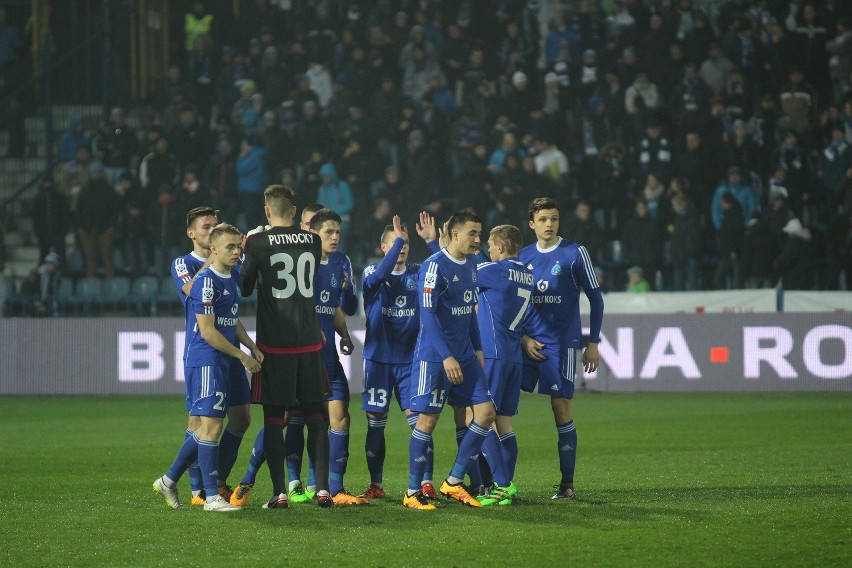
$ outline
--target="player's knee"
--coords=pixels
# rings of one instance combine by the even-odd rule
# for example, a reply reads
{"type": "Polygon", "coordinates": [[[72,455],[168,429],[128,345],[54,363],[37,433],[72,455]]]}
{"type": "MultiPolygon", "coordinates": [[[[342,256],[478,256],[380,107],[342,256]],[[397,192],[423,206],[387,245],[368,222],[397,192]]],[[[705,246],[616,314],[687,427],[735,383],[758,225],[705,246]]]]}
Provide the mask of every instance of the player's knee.
{"type": "Polygon", "coordinates": [[[496,416],[496,411],[492,403],[476,405],[473,410],[473,420],[482,427],[490,427],[494,421],[496,416]]]}
{"type": "Polygon", "coordinates": [[[431,433],[434,429],[437,423],[439,415],[437,414],[423,413],[419,413],[418,415],[416,427],[419,430],[424,432],[431,433]]]}
{"type": "Polygon", "coordinates": [[[243,432],[247,431],[251,424],[251,415],[249,405],[242,405],[240,406],[229,408],[228,417],[229,427],[237,430],[243,432]]]}
{"type": "Polygon", "coordinates": [[[374,420],[378,420],[385,419],[388,415],[388,413],[365,412],[368,419],[374,420]]]}

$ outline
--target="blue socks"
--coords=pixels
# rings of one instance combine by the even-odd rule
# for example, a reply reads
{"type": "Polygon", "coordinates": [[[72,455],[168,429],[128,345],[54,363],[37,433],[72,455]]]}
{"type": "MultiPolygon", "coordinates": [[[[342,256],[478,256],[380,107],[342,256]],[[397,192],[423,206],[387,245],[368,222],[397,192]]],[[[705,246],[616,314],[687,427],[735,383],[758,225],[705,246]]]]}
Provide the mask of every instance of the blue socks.
{"type": "Polygon", "coordinates": [[[559,464],[562,477],[561,484],[573,483],[576,460],[577,434],[573,420],[563,424],[557,424],[559,464]]]}
{"type": "MultiPolygon", "coordinates": [[[[481,472],[478,461],[479,448],[481,448],[481,444],[477,448],[477,459],[470,462],[470,464],[466,466],[465,470],[470,479],[470,486],[475,490],[479,488],[483,484],[481,472]]],[[[469,431],[469,427],[456,426],[456,438],[459,449],[458,457],[462,455],[461,451],[462,445],[469,431]]],[[[464,478],[464,473],[460,476],[454,476],[464,478]]],[[[471,428],[474,424],[472,421],[471,428]]],[[[455,465],[453,469],[455,470],[455,465]]]]}
{"type": "Polygon", "coordinates": [[[252,452],[246,472],[241,481],[241,483],[248,484],[255,484],[257,473],[259,469],[264,462],[266,458],[263,448],[264,429],[262,427],[255,440],[252,450],[252,452]]]}
{"type": "Polygon", "coordinates": [[[343,478],[345,474],[349,453],[348,449],[349,443],[349,432],[330,429],[329,434],[329,492],[332,497],[344,489],[343,478]]]}
{"type": "MultiPolygon", "coordinates": [[[[430,438],[426,454],[427,459],[421,482],[431,482],[433,478],[434,460],[434,444],[430,434],[430,438]]],[[[406,416],[409,427],[413,430],[415,429],[419,414],[417,412],[406,416]]]]}
{"type": "Polygon", "coordinates": [[[432,444],[432,436],[428,433],[414,428],[410,439],[409,450],[409,474],[408,493],[411,494],[421,490],[421,482],[424,477],[424,473],[426,469],[430,445],[432,444]]]}
{"type": "Polygon", "coordinates": [[[486,458],[493,477],[493,481],[500,487],[507,487],[512,477],[507,477],[504,452],[497,433],[492,429],[489,431],[485,441],[482,446],[482,451],[486,458]]]}
{"type": "MultiPolygon", "coordinates": [[[[176,483],[191,464],[198,468],[197,460],[198,456],[198,440],[194,433],[187,430],[187,435],[173,463],[166,473],[166,477],[176,483]]],[[[193,486],[193,490],[199,490],[203,489],[200,476],[200,469],[199,472],[199,482],[198,489],[193,486]]],[[[192,479],[192,472],[190,472],[190,478],[192,479]]]]}
{"type": "Polygon", "coordinates": [[[229,476],[237,458],[239,448],[245,433],[235,429],[229,424],[225,429],[219,441],[218,464],[218,476],[221,481],[226,481],[229,476]]]}
{"type": "Polygon", "coordinates": [[[381,418],[372,418],[368,417],[367,422],[368,425],[365,444],[365,449],[367,465],[370,476],[371,483],[381,486],[383,481],[383,468],[386,452],[385,436],[384,434],[387,421],[387,417],[381,418]]]}
{"type": "MultiPolygon", "coordinates": [[[[201,472],[196,460],[194,460],[192,464],[190,464],[188,469],[189,475],[189,481],[192,492],[200,492],[203,488],[201,472]]],[[[193,436],[193,432],[189,430],[186,430],[185,441],[193,436]]]]}
{"type": "MultiPolygon", "coordinates": [[[[477,476],[479,474],[478,467],[478,461],[480,452],[483,444],[488,434],[488,430],[483,428],[475,422],[471,422],[459,446],[458,455],[448,478],[449,483],[459,483],[454,480],[463,480],[466,472],[470,475],[475,468],[477,476]]],[[[482,480],[477,486],[472,474],[471,476],[471,485],[478,488],[482,480]]]]}
{"type": "Polygon", "coordinates": [[[518,455],[518,445],[514,430],[505,434],[501,434],[499,437],[503,451],[504,463],[506,475],[510,482],[514,480],[516,466],[518,455]]]}
{"type": "Polygon", "coordinates": [[[204,441],[198,440],[198,462],[201,470],[204,488],[207,496],[208,501],[214,498],[218,495],[218,474],[217,469],[219,445],[217,441],[204,441]]]}

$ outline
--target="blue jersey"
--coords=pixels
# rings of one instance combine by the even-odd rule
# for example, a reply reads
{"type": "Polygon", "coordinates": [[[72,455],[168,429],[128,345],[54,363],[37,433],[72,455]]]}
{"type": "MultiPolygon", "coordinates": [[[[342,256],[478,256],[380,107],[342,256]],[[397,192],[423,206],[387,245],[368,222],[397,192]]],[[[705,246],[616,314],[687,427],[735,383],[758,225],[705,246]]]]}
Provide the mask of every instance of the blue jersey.
{"type": "Polygon", "coordinates": [[[353,276],[353,270],[351,261],[347,255],[341,252],[335,251],[328,255],[328,263],[335,266],[335,271],[338,267],[346,274],[346,278],[348,282],[345,289],[341,288],[341,300],[340,305],[344,313],[351,316],[356,313],[358,306],[358,295],[353,276]]]}
{"type": "Polygon", "coordinates": [[[419,317],[417,284],[419,265],[406,265],[405,269],[395,273],[393,269],[405,242],[402,238],[396,238],[392,246],[381,262],[368,265],[363,272],[362,287],[366,320],[366,332],[363,355],[364,359],[382,363],[399,364],[410,363],[420,324],[419,317]]]}
{"type": "Polygon", "coordinates": [[[533,273],[515,258],[510,258],[494,262],[483,263],[478,265],[477,285],[479,290],[477,316],[481,337],[484,357],[488,359],[498,359],[522,363],[520,340],[529,313],[534,284],[533,273]]]}
{"type": "Polygon", "coordinates": [[[474,351],[482,348],[475,313],[477,277],[476,263],[473,257],[467,257],[463,260],[455,260],[445,248],[427,258],[418,275],[418,290],[421,322],[415,348],[414,361],[440,362],[451,356],[460,361],[474,357],[474,351]]]}
{"type": "MultiPolygon", "coordinates": [[[[524,327],[524,334],[546,344],[577,348],[582,347],[582,330],[579,309],[579,295],[582,289],[588,297],[599,288],[592,264],[586,249],[580,244],[564,240],[560,237],[556,244],[546,250],[539,249],[538,244],[532,244],[522,249],[519,256],[520,261],[533,273],[535,288],[532,299],[532,309],[529,320],[524,327]]],[[[592,327],[600,330],[600,322],[592,322],[592,327]]]]}
{"type": "MultiPolygon", "coordinates": [[[[197,315],[214,315],[214,326],[231,344],[236,344],[236,336],[238,320],[238,311],[241,291],[237,279],[231,274],[222,274],[209,267],[199,273],[193,283],[189,298],[188,311],[194,319],[197,315]]],[[[188,344],[185,360],[186,367],[195,367],[230,363],[231,357],[213,347],[202,338],[197,321],[188,336],[188,344]]]]}
{"type": "Polygon", "coordinates": [[[315,308],[320,329],[324,333],[326,341],[322,348],[323,357],[327,370],[333,370],[339,359],[336,342],[334,323],[334,318],[337,308],[341,306],[343,275],[343,265],[338,262],[334,262],[330,256],[329,259],[318,264],[314,277],[315,308]]]}
{"type": "Polygon", "coordinates": [[[171,274],[185,313],[185,331],[184,352],[183,359],[186,360],[186,355],[192,330],[196,323],[195,315],[189,309],[187,304],[188,298],[182,289],[183,285],[191,280],[202,266],[206,260],[192,252],[185,255],[177,257],[172,263],[171,268],[171,274]]]}

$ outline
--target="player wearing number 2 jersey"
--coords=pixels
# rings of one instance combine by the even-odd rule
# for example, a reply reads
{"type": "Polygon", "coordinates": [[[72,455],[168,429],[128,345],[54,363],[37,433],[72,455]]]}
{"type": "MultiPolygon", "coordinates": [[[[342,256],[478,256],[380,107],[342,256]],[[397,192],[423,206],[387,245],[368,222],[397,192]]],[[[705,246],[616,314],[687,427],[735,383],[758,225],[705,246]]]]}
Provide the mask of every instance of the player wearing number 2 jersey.
{"type": "Polygon", "coordinates": [[[265,214],[272,228],[249,236],[246,242],[245,260],[242,266],[243,295],[249,295],[257,284],[258,290],[257,345],[265,354],[263,369],[254,378],[252,386],[252,402],[264,405],[264,432],[263,447],[273,484],[273,496],[267,504],[268,509],[287,507],[287,497],[284,468],[283,431],[286,420],[286,409],[299,402],[308,428],[308,451],[316,470],[319,505],[324,508],[332,505],[328,492],[328,418],[325,402],[330,390],[321,355],[323,339],[316,316],[314,296],[314,274],[321,257],[321,242],[318,236],[293,226],[296,209],[292,189],[281,185],[271,185],[265,191],[265,214]]]}

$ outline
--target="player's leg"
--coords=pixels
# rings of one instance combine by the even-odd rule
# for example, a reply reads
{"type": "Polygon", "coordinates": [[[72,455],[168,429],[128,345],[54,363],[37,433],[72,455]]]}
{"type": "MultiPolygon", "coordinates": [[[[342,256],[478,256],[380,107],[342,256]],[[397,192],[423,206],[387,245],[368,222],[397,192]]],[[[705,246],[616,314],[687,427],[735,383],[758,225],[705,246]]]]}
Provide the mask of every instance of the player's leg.
{"type": "MultiPolygon", "coordinates": [[[[457,448],[460,448],[463,441],[468,431],[470,423],[473,417],[472,410],[467,407],[453,407],[453,411],[455,426],[455,436],[457,444],[457,448]]],[[[477,459],[476,463],[471,463],[467,470],[467,474],[470,479],[470,488],[477,494],[484,494],[485,489],[483,483],[480,467],[477,459]]]]}
{"type": "MultiPolygon", "coordinates": [[[[381,498],[385,496],[383,485],[383,469],[386,453],[385,431],[391,396],[395,389],[391,372],[392,366],[380,363],[364,360],[364,389],[361,406],[367,416],[367,431],[365,439],[365,453],[367,465],[370,476],[370,483],[366,491],[359,496],[363,498],[381,498]]],[[[400,395],[397,390],[397,401],[400,395]]]]}
{"type": "Polygon", "coordinates": [[[304,429],[305,423],[300,408],[292,411],[284,436],[284,453],[286,461],[287,472],[291,490],[298,485],[301,486],[301,466],[304,454],[305,438],[304,429]]]}
{"type": "Polygon", "coordinates": [[[173,508],[181,508],[182,506],[179,500],[177,490],[177,482],[191,464],[197,465],[198,447],[198,439],[195,432],[190,432],[179,449],[175,459],[165,474],[153,482],[153,490],[163,496],[169,506],[173,508]]]}
{"type": "Polygon", "coordinates": [[[495,424],[503,455],[505,475],[509,482],[509,488],[510,496],[513,496],[518,492],[514,482],[516,465],[518,456],[518,446],[511,416],[502,416],[498,414],[495,420],[495,424]]]}
{"type": "Polygon", "coordinates": [[[442,409],[445,403],[448,381],[441,363],[422,361],[415,361],[412,367],[412,377],[418,377],[416,387],[411,383],[410,410],[418,415],[409,443],[409,483],[403,503],[406,507],[425,510],[433,510],[436,508],[423,496],[421,485],[427,462],[427,455],[432,443],[432,434],[437,424],[442,409]]]}
{"type": "Polygon", "coordinates": [[[299,364],[296,374],[296,398],[300,401],[305,422],[308,431],[307,448],[310,461],[314,464],[317,491],[316,496],[319,507],[324,508],[334,505],[328,490],[329,474],[329,418],[327,400],[331,393],[331,388],[320,351],[318,351],[299,355],[297,359],[299,364]]]}
{"type": "Polygon", "coordinates": [[[573,419],[573,409],[572,402],[574,391],[574,376],[576,368],[576,352],[574,348],[569,348],[564,351],[559,367],[559,380],[557,394],[551,397],[551,404],[557,431],[557,442],[561,479],[557,490],[552,499],[574,499],[574,475],[576,462],[577,434],[573,419]]]}
{"type": "Polygon", "coordinates": [[[488,384],[484,370],[475,357],[459,362],[465,379],[460,385],[453,385],[448,396],[450,404],[457,408],[471,405],[473,412],[472,419],[462,440],[454,463],[449,475],[440,488],[440,493],[473,507],[481,507],[480,503],[467,491],[463,484],[464,477],[470,467],[478,462],[481,449],[496,414],[494,404],[488,390],[488,384]]]}
{"type": "Polygon", "coordinates": [[[489,492],[488,498],[479,500],[484,505],[496,504],[505,505],[511,504],[511,499],[517,491],[513,483],[514,469],[517,457],[517,444],[515,443],[513,452],[503,444],[504,436],[506,440],[515,441],[511,417],[517,414],[523,373],[521,364],[487,358],[485,368],[497,413],[494,425],[482,447],[493,475],[493,485],[489,492]]]}
{"type": "Polygon", "coordinates": [[[286,508],[287,504],[284,459],[284,429],[286,422],[286,406],[282,404],[263,404],[264,419],[263,434],[263,450],[266,458],[272,484],[272,498],[266,503],[265,508],[286,508]]]}
{"type": "MultiPolygon", "coordinates": [[[[410,409],[411,403],[412,391],[415,387],[411,378],[413,366],[409,365],[397,365],[397,370],[396,379],[397,395],[400,402],[400,407],[406,412],[406,420],[412,431],[416,428],[419,413],[410,409]]],[[[438,500],[439,496],[434,486],[433,480],[434,462],[434,440],[430,437],[425,456],[426,460],[421,481],[421,493],[426,499],[438,500]]]]}
{"type": "Polygon", "coordinates": [[[231,504],[241,506],[245,506],[247,503],[257,476],[259,469],[266,460],[265,454],[263,450],[264,428],[261,428],[256,436],[247,468],[239,484],[230,499],[231,504]]]}
{"type": "Polygon", "coordinates": [[[250,403],[250,387],[245,369],[237,359],[232,359],[229,371],[230,390],[228,397],[229,403],[227,411],[228,422],[219,441],[218,488],[219,494],[229,500],[233,492],[227,484],[227,480],[236,461],[239,449],[245,433],[251,424],[250,403]]]}
{"type": "MultiPolygon", "coordinates": [[[[200,468],[196,461],[187,468],[192,497],[191,504],[194,505],[203,506],[206,500],[200,468]]],[[[188,420],[185,441],[193,436],[200,425],[200,417],[189,415],[188,420]]],[[[189,396],[187,394],[187,413],[191,408],[191,404],[189,396]]],[[[185,377],[188,384],[189,379],[185,377]]]]}

